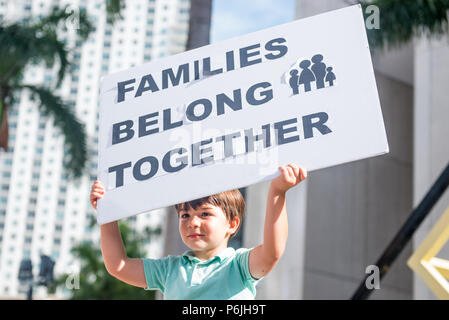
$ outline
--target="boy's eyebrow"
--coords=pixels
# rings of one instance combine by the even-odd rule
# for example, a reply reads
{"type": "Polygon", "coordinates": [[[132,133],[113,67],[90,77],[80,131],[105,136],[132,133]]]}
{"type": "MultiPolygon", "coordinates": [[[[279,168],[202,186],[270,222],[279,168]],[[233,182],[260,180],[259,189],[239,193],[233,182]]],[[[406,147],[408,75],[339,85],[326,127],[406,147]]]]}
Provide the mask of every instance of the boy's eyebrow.
{"type": "MultiPolygon", "coordinates": [[[[203,205],[199,207],[196,207],[198,208],[193,210],[209,209],[213,209],[213,206],[207,205],[203,205]]],[[[189,210],[185,209],[181,209],[181,210],[178,211],[180,212],[186,212],[189,210]]]]}
{"type": "Polygon", "coordinates": [[[207,205],[209,206],[203,206],[197,209],[213,209],[213,206],[207,205]]]}

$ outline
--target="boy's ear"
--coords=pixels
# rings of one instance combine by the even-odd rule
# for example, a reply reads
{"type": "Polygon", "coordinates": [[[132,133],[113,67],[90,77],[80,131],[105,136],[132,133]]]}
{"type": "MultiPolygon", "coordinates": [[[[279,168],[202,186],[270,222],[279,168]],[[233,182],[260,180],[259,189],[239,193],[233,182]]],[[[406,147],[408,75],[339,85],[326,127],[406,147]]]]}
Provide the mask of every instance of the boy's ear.
{"type": "Polygon", "coordinates": [[[231,234],[235,232],[238,227],[240,223],[240,218],[236,216],[235,218],[234,216],[234,220],[230,221],[230,227],[232,230],[231,234]]]}

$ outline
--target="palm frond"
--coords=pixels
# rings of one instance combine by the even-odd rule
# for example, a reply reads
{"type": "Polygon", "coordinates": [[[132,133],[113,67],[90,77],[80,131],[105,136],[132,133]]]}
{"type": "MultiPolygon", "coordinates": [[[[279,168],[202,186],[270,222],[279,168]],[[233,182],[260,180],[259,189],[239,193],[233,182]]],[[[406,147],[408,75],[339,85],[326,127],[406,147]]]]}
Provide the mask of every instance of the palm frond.
{"type": "Polygon", "coordinates": [[[410,40],[416,36],[440,36],[448,32],[448,20],[449,0],[375,0],[373,1],[360,1],[364,13],[367,6],[373,5],[378,7],[380,12],[380,29],[375,29],[367,30],[369,40],[371,46],[380,48],[387,47],[396,47],[410,40]]]}
{"type": "Polygon", "coordinates": [[[83,40],[87,39],[91,32],[95,31],[95,28],[89,17],[85,8],[73,7],[68,5],[63,7],[53,7],[51,12],[46,16],[43,17],[33,24],[33,27],[39,30],[46,31],[56,32],[60,28],[63,23],[67,25],[73,24],[76,28],[77,35],[83,40]]]}
{"type": "Polygon", "coordinates": [[[66,170],[76,178],[80,177],[83,173],[87,162],[87,157],[86,134],[83,126],[78,120],[67,104],[63,102],[61,98],[56,96],[47,88],[28,85],[23,85],[18,87],[18,89],[28,89],[33,97],[37,96],[40,102],[39,107],[44,114],[53,118],[55,126],[61,130],[65,138],[65,146],[68,151],[64,153],[68,156],[68,162],[66,168],[66,170]]]}
{"type": "Polygon", "coordinates": [[[121,0],[105,0],[106,4],[106,8],[107,20],[108,23],[113,24],[119,19],[123,19],[122,15],[121,14],[122,6],[125,6],[125,2],[121,0]]]}
{"type": "MultiPolygon", "coordinates": [[[[20,82],[16,79],[21,78],[25,67],[30,63],[35,64],[44,63],[48,67],[53,66],[57,58],[59,63],[58,70],[58,74],[56,86],[60,84],[69,68],[68,51],[64,42],[58,38],[58,27],[63,23],[65,23],[75,15],[74,10],[70,11],[65,8],[54,8],[49,15],[42,18],[36,22],[24,21],[16,22],[8,25],[0,24],[0,53],[0,84],[6,84],[11,81],[20,82]]],[[[92,24],[88,18],[85,10],[81,10],[77,14],[78,24],[80,28],[77,32],[84,41],[90,32],[94,29],[92,24]]]]}

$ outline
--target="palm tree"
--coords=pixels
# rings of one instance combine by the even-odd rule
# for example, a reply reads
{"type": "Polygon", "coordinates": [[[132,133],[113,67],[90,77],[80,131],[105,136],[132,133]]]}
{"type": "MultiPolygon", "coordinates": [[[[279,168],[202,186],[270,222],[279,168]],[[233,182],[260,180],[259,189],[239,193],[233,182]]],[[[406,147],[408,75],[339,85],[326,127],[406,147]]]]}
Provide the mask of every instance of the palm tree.
{"type": "Polygon", "coordinates": [[[364,13],[366,8],[371,5],[378,6],[380,13],[380,29],[367,30],[371,47],[381,48],[387,46],[393,47],[398,46],[410,40],[414,37],[425,36],[440,36],[447,33],[448,29],[448,20],[449,0],[376,0],[372,1],[357,1],[362,5],[364,13]]]}
{"type": "MultiPolygon", "coordinates": [[[[74,300],[97,299],[101,300],[118,299],[140,299],[150,300],[155,298],[155,291],[147,291],[124,283],[108,274],[103,261],[100,246],[91,242],[82,242],[72,248],[71,252],[78,258],[81,263],[81,268],[78,275],[79,286],[77,290],[72,290],[70,299],[74,300]]],[[[130,225],[126,220],[121,220],[119,223],[120,232],[126,248],[127,255],[131,257],[141,257],[145,256],[145,251],[142,244],[151,242],[153,237],[159,237],[161,233],[161,227],[152,229],[147,227],[140,236],[130,225]]],[[[49,293],[54,293],[57,288],[66,289],[66,281],[70,280],[70,274],[62,274],[54,281],[49,288],[49,293]]],[[[97,224],[93,218],[90,223],[91,228],[97,224]]]]}
{"type": "MultiPolygon", "coordinates": [[[[189,30],[186,50],[190,50],[209,44],[210,38],[211,12],[212,5],[210,0],[191,0],[190,9],[189,30]]],[[[179,235],[178,228],[178,222],[176,210],[172,206],[168,208],[166,229],[165,246],[164,245],[166,255],[171,254],[181,254],[187,248],[182,241],[179,235]]]]}
{"type": "MultiPolygon", "coordinates": [[[[62,24],[70,19],[74,19],[75,11],[65,8],[55,8],[45,17],[35,20],[29,18],[10,24],[0,20],[0,114],[1,123],[0,132],[0,147],[7,151],[8,147],[8,109],[14,106],[14,99],[24,90],[29,92],[31,99],[39,100],[39,108],[42,113],[53,118],[55,124],[62,132],[65,138],[65,147],[68,160],[65,166],[70,174],[76,177],[81,177],[87,161],[86,136],[83,125],[78,121],[68,104],[51,91],[60,85],[70,67],[69,57],[67,45],[57,37],[57,33],[62,24]],[[31,65],[43,64],[47,67],[51,67],[57,62],[58,64],[57,80],[53,88],[42,86],[23,83],[24,71],[31,65]]],[[[79,21],[79,28],[77,32],[81,40],[86,40],[89,34],[95,29],[89,20],[85,10],[80,9],[78,17],[79,21]]],[[[120,17],[121,0],[106,0],[106,5],[108,22],[112,23],[120,17]]]]}

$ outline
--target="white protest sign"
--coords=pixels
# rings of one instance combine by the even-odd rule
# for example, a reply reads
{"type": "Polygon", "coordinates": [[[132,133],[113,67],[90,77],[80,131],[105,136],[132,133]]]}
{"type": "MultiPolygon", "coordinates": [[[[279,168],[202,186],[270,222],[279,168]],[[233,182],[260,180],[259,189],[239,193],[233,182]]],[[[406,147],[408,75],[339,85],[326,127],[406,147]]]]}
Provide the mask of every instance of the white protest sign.
{"type": "Polygon", "coordinates": [[[106,193],[98,203],[98,221],[102,224],[140,213],[271,179],[278,175],[278,166],[294,162],[310,171],[347,162],[387,153],[388,146],[362,14],[360,5],[345,8],[278,26],[165,58],[107,76],[101,81],[98,176],[106,187],[106,193]]]}

